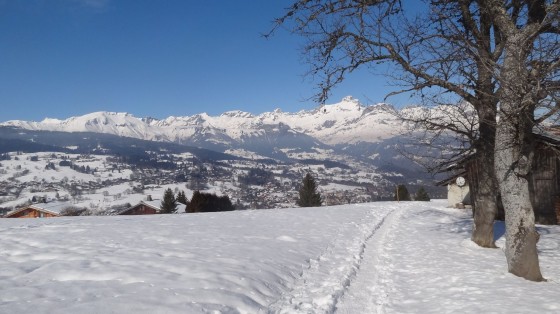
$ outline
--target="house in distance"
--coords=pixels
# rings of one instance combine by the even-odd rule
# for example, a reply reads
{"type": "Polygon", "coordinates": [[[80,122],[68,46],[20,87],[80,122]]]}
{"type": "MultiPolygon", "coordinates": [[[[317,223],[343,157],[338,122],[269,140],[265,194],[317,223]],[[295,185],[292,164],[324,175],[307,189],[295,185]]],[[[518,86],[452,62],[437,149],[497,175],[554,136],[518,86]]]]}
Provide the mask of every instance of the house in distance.
{"type": "Polygon", "coordinates": [[[54,201],[55,202],[42,203],[38,203],[22,207],[6,214],[5,218],[46,218],[57,217],[61,216],[61,212],[65,209],[69,208],[72,205],[68,202],[64,202],[54,201]]]}
{"type": "MultiPolygon", "coordinates": [[[[160,214],[162,210],[161,209],[161,200],[155,200],[151,201],[143,201],[122,211],[117,214],[119,215],[149,215],[160,214]]],[[[186,205],[179,203],[177,203],[176,213],[185,213],[186,205]]]]}

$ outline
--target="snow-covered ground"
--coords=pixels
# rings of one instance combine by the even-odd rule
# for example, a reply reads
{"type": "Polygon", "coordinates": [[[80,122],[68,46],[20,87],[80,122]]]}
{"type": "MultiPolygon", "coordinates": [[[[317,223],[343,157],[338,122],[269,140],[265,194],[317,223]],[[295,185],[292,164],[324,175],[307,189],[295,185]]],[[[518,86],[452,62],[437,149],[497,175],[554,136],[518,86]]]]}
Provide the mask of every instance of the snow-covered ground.
{"type": "MultiPolygon", "coordinates": [[[[392,202],[326,207],[177,215],[86,217],[71,217],[44,219],[0,219],[0,237],[2,244],[0,255],[0,313],[334,313],[560,313],[560,226],[539,226],[541,237],[539,248],[541,267],[548,282],[538,283],[529,282],[508,273],[503,251],[499,249],[482,249],[468,241],[472,222],[467,212],[444,208],[445,201],[428,202],[392,202]]],[[[498,246],[503,246],[503,224],[497,223],[498,246]]]]}

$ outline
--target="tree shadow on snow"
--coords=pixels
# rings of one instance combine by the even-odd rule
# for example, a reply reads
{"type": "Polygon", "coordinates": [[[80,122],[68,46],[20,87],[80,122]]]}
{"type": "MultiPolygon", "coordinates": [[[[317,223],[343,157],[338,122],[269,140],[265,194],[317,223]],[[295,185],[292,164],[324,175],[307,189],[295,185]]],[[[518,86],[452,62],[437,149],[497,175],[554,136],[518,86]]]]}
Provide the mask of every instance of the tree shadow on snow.
{"type": "Polygon", "coordinates": [[[505,235],[505,222],[503,221],[495,221],[494,224],[494,241],[496,241],[505,235]]]}
{"type": "Polygon", "coordinates": [[[422,212],[422,216],[433,215],[433,221],[437,223],[432,229],[438,231],[442,231],[459,234],[470,234],[472,231],[472,218],[469,217],[459,216],[455,213],[448,213],[435,210],[430,210],[422,212]]]}

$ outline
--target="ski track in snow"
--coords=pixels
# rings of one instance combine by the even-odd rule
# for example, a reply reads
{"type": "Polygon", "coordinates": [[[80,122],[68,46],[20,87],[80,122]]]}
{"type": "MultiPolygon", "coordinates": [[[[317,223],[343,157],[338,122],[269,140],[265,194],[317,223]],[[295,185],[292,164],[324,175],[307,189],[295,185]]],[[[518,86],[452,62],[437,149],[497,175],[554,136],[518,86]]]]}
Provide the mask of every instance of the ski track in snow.
{"type": "Polygon", "coordinates": [[[387,253],[387,248],[392,247],[395,234],[394,232],[403,214],[403,208],[397,208],[383,219],[378,227],[373,232],[371,237],[364,245],[363,257],[359,265],[358,272],[356,279],[351,282],[336,308],[336,313],[361,313],[365,311],[378,314],[385,313],[384,307],[388,303],[391,284],[390,274],[392,273],[391,255],[387,253]]]}
{"type": "MultiPolygon", "coordinates": [[[[387,236],[400,218],[401,212],[398,208],[387,207],[383,213],[379,213],[379,209],[370,211],[358,224],[354,223],[359,230],[358,237],[352,243],[351,247],[346,247],[348,240],[341,236],[334,240],[318,258],[310,260],[308,268],[304,270],[292,289],[269,307],[269,313],[332,313],[336,312],[347,313],[359,313],[364,311],[363,304],[375,301],[375,296],[371,291],[380,286],[374,282],[368,281],[367,291],[359,295],[361,307],[357,308],[353,307],[354,302],[350,302],[339,309],[337,304],[344,296],[348,288],[352,286],[363,266],[369,273],[381,259],[375,257],[383,252],[387,236]]],[[[377,305],[382,306],[384,291],[377,293],[378,298],[377,305]]],[[[388,267],[384,267],[381,271],[386,271],[388,267]]],[[[374,277],[367,277],[374,280],[374,277]]],[[[369,308],[374,309],[373,305],[369,308]]]]}

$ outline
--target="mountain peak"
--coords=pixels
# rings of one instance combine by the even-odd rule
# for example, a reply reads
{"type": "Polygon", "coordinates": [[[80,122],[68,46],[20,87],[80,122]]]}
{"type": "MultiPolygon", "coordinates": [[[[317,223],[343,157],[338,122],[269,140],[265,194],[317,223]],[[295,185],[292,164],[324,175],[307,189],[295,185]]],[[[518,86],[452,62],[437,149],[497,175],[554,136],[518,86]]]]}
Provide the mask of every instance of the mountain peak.
{"type": "Polygon", "coordinates": [[[228,111],[221,114],[222,117],[241,118],[253,118],[254,116],[250,113],[239,110],[234,110],[232,111],[228,111]]]}
{"type": "Polygon", "coordinates": [[[364,107],[360,104],[359,100],[350,96],[346,96],[338,103],[333,104],[329,105],[322,105],[319,109],[320,113],[327,114],[339,114],[343,112],[350,114],[353,112],[361,112],[364,107]]]}
{"type": "Polygon", "coordinates": [[[355,103],[359,104],[359,99],[354,98],[353,96],[349,95],[350,96],[346,96],[342,98],[341,102],[346,102],[355,103]]]}

